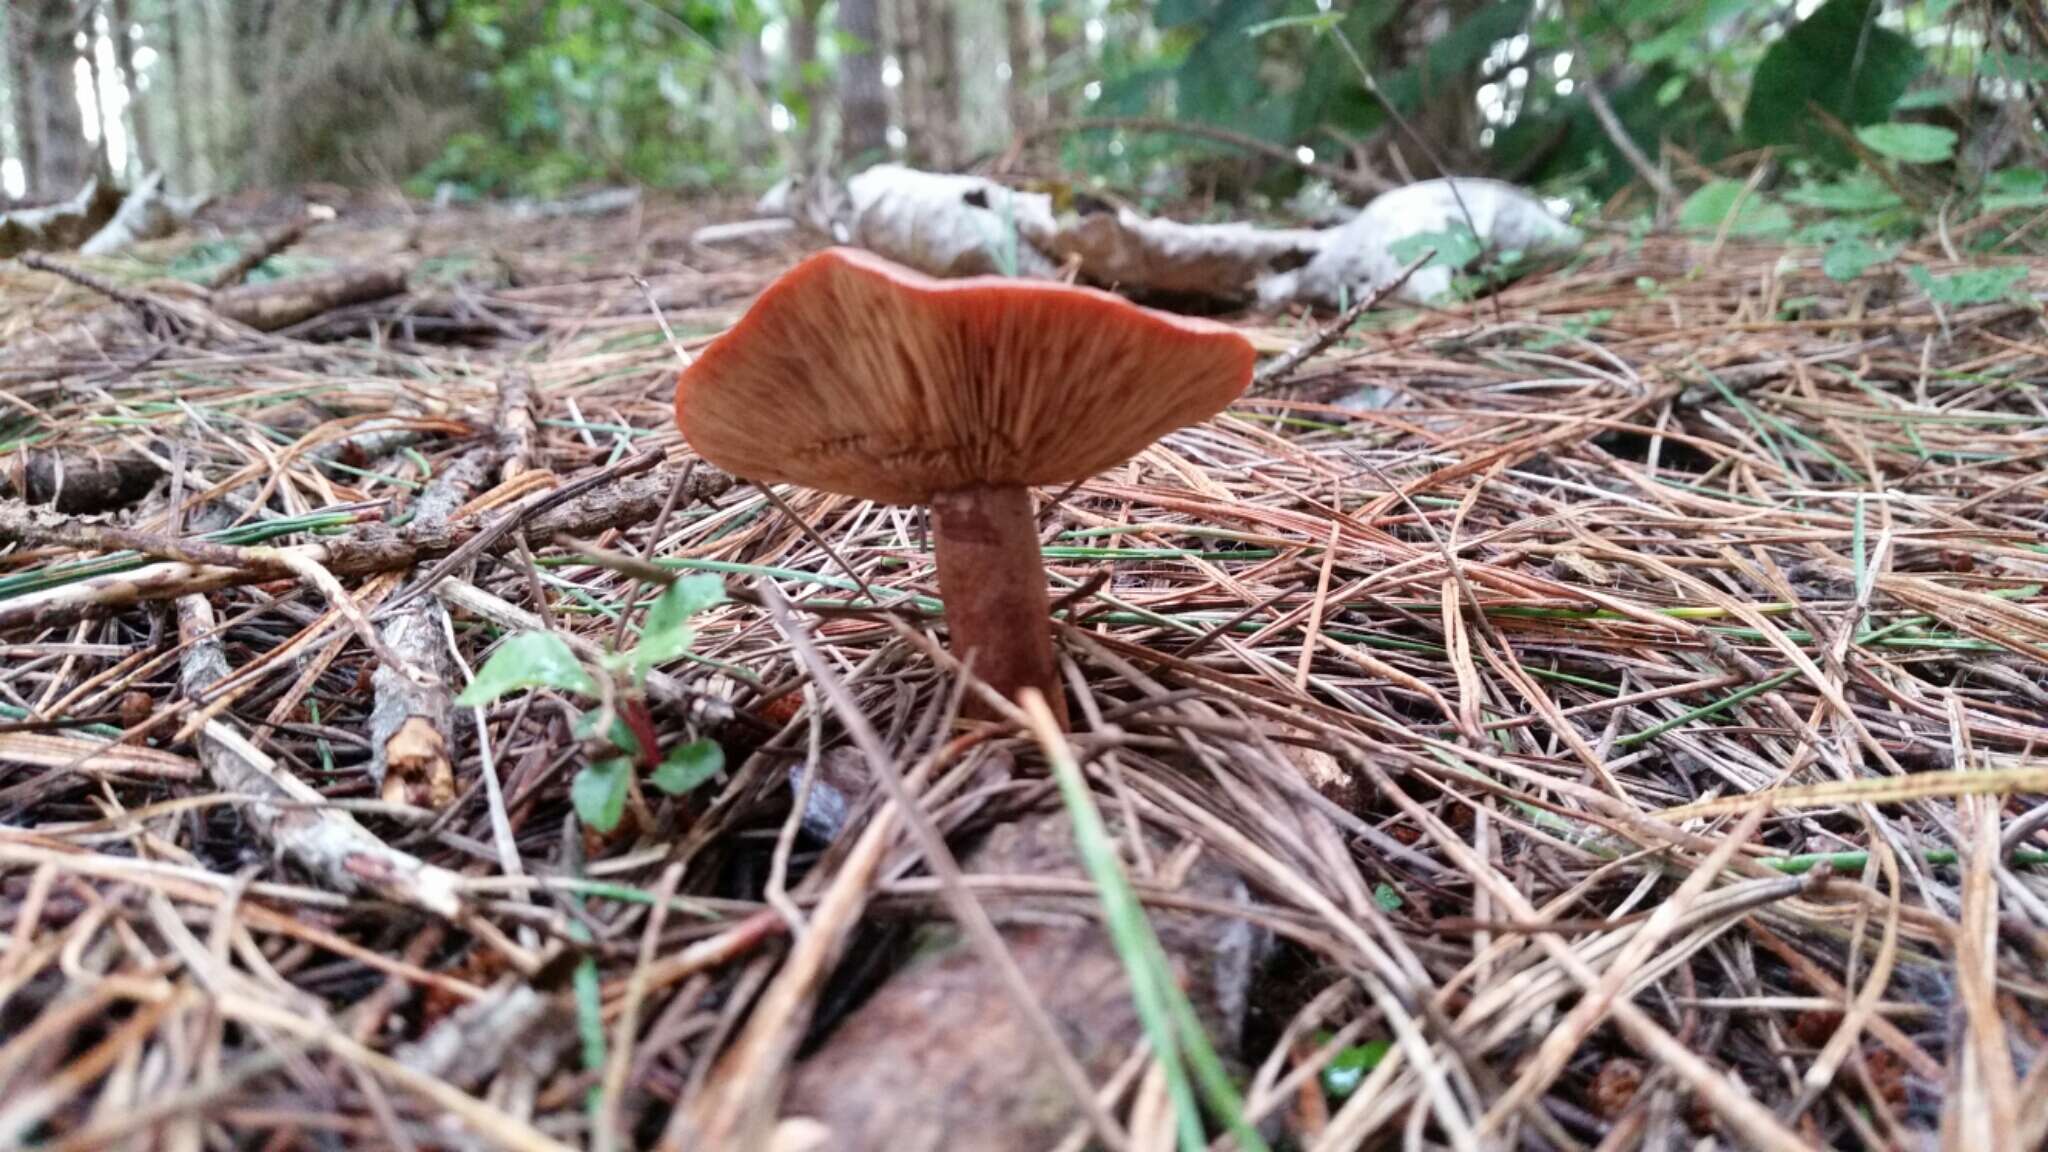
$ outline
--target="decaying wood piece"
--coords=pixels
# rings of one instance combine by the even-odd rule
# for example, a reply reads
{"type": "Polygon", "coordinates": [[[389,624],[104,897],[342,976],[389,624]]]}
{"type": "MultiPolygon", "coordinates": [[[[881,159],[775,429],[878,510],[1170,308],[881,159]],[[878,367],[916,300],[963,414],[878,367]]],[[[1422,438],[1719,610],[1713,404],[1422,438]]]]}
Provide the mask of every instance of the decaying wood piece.
{"type": "MultiPolygon", "coordinates": [[[[451,919],[463,914],[459,875],[384,844],[346,813],[324,807],[326,797],[285,770],[224,719],[209,719],[196,737],[201,761],[217,788],[226,793],[272,797],[276,802],[251,803],[240,810],[259,835],[326,886],[345,893],[369,893],[451,919]]],[[[180,598],[177,610],[180,641],[186,646],[181,662],[180,686],[187,697],[197,699],[206,688],[227,676],[229,668],[212,609],[202,595],[180,598]]]]}
{"type": "Polygon", "coordinates": [[[163,474],[156,463],[141,455],[127,450],[104,452],[89,450],[28,449],[0,460],[0,495],[12,495],[31,505],[48,505],[61,514],[95,515],[131,504],[147,493],[163,474]]]}
{"type": "Polygon", "coordinates": [[[768,217],[710,225],[694,230],[689,239],[693,246],[711,247],[727,244],[741,244],[764,240],[778,240],[790,234],[796,227],[795,220],[779,217],[768,217]]]}
{"type": "Polygon", "coordinates": [[[346,266],[295,278],[232,288],[214,294],[210,303],[214,313],[258,331],[269,332],[287,328],[343,306],[395,296],[405,291],[409,266],[405,261],[395,260],[379,264],[346,266]]]}
{"type": "Polygon", "coordinates": [[[35,250],[57,250],[73,248],[87,240],[113,217],[122,205],[123,197],[119,189],[95,180],[89,182],[69,200],[43,207],[22,209],[0,214],[0,258],[35,250]]]}
{"type": "Polygon", "coordinates": [[[1189,224],[1147,217],[1121,206],[1063,216],[1047,244],[1058,261],[1074,260],[1091,282],[1146,292],[1233,300],[1246,298],[1261,279],[1298,265],[1315,254],[1323,238],[1316,230],[1264,228],[1247,223],[1189,224]]]}
{"type": "MultiPolygon", "coordinates": [[[[1055,1147],[1080,1118],[1071,1097],[1043,1059],[1008,994],[969,948],[955,940],[923,951],[839,1025],[795,1071],[782,1110],[802,1131],[830,1133],[824,1146],[843,1152],[973,1152],[1055,1147]]],[[[1064,1032],[1071,1049],[1097,1083],[1106,1082],[1143,1039],[1124,969],[1091,898],[1075,900],[1006,900],[988,905],[1035,995],[1064,1032]]],[[[1251,975],[1265,942],[1246,921],[1152,909],[1149,915],[1184,989],[1220,1050],[1236,1047],[1251,975]]],[[[965,861],[971,874],[1080,878],[1067,815],[1056,810],[1000,827],[965,861]]],[[[1196,858],[1179,890],[1218,901],[1242,902],[1246,889],[1232,871],[1207,857],[1196,858]]]]}
{"type": "Polygon", "coordinates": [[[1058,264],[1044,251],[1043,242],[1057,228],[1050,195],[1018,191],[983,177],[923,172],[895,165],[876,165],[846,182],[848,240],[908,266],[943,277],[1001,273],[1046,280],[1058,275],[1058,264]]]}
{"type": "Polygon", "coordinates": [[[1311,259],[1295,271],[1281,273],[1259,284],[1259,303],[1269,307],[1303,303],[1339,308],[1360,293],[1398,284],[1395,297],[1410,302],[1432,302],[1448,295],[1458,269],[1441,263],[1404,275],[1404,267],[1413,256],[1400,242],[1448,232],[1465,232],[1474,237],[1483,253],[1523,252],[1522,270],[1531,270],[1547,259],[1578,249],[1584,237],[1529,191],[1503,181],[1464,177],[1418,182],[1377,197],[1348,223],[1324,231],[1311,259]]]}
{"type": "Polygon", "coordinates": [[[1500,181],[1465,178],[1419,182],[1380,195],[1346,223],[1325,229],[1279,229],[1243,223],[1191,224],[1156,218],[1078,192],[1064,205],[1050,193],[1014,188],[980,176],[932,173],[887,163],[869,168],[840,185],[791,185],[763,199],[761,210],[784,212],[844,243],[854,243],[929,274],[948,277],[997,273],[1051,279],[1072,268],[1084,281],[1128,292],[1200,297],[1227,303],[1344,305],[1364,291],[1395,285],[1394,294],[1410,303],[1434,300],[1449,290],[1454,269],[1439,266],[1400,281],[1406,258],[1394,255],[1402,240],[1455,228],[1469,228],[1485,251],[1519,250],[1532,257],[1575,250],[1583,239],[1531,193],[1500,181]]]}
{"type": "Polygon", "coordinates": [[[179,213],[163,198],[163,173],[151,172],[125,197],[111,218],[78,247],[81,255],[94,256],[116,253],[141,241],[166,235],[177,226],[179,213]]]}
{"type": "MultiPolygon", "coordinates": [[[[454,771],[449,752],[455,737],[450,661],[439,602],[431,597],[417,597],[385,616],[378,630],[383,643],[424,677],[416,682],[381,662],[372,673],[374,700],[370,720],[370,778],[385,802],[441,810],[456,799],[454,771]]],[[[488,449],[468,454],[440,473],[414,503],[414,523],[429,531],[442,531],[457,509],[468,500],[489,472],[494,453],[488,449]]]]}

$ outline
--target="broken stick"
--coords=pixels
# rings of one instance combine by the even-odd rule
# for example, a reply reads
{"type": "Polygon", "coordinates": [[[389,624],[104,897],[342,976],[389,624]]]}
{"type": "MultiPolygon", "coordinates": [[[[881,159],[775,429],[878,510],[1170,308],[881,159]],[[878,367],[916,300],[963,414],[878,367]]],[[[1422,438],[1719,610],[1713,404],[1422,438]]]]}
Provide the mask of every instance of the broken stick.
{"type": "MultiPolygon", "coordinates": [[[[242,810],[259,834],[328,888],[346,893],[369,893],[454,920],[463,914],[459,875],[384,844],[347,813],[324,807],[327,798],[283,768],[227,721],[216,718],[205,721],[197,739],[201,762],[218,788],[226,793],[272,797],[279,804],[257,802],[242,810]]],[[[202,596],[186,596],[178,601],[179,638],[186,646],[181,665],[181,685],[186,697],[195,699],[230,671],[211,607],[202,596]]]]}

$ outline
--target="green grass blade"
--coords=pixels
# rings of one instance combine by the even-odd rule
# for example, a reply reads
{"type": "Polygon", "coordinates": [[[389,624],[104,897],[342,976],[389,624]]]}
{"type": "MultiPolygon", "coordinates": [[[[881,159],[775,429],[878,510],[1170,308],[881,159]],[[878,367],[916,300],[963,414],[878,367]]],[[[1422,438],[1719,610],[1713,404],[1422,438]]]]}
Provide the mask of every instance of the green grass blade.
{"type": "Polygon", "coordinates": [[[1041,699],[1033,695],[1024,701],[1073,823],[1077,850],[1104,906],[1106,925],[1130,980],[1138,1012],[1165,1075],[1183,1152],[1196,1152],[1207,1145],[1189,1076],[1190,1067],[1212,1111],[1222,1118],[1243,1149],[1265,1152],[1266,1144],[1244,1119],[1242,1101],[1173,973],[1165,953],[1125,875],[1117,849],[1080,770],[1041,699]]]}

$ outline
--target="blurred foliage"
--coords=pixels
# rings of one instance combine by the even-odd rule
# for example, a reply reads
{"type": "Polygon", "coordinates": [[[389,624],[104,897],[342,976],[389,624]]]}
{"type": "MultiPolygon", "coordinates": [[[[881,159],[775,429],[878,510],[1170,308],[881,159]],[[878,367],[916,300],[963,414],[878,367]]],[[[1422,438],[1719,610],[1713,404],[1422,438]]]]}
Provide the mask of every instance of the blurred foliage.
{"type": "Polygon", "coordinates": [[[1789,145],[1797,152],[1837,165],[1849,162],[1850,150],[1839,134],[1842,126],[1865,125],[1884,120],[1923,67],[1922,55],[1905,36],[1878,25],[1879,0],[1829,0],[1772,45],[1756,68],[1742,119],[1746,143],[1789,145]]]}
{"type": "Polygon", "coordinates": [[[269,95],[258,110],[249,146],[249,175],[262,181],[319,180],[370,182],[400,178],[434,161],[452,136],[475,122],[463,96],[463,73],[430,49],[374,24],[341,35],[316,39],[293,52],[289,68],[280,69],[269,95]],[[378,108],[378,116],[365,120],[364,108],[378,108]]]}
{"type": "MultiPolygon", "coordinates": [[[[1657,219],[1732,239],[1793,237],[1829,246],[1829,271],[1849,277],[1877,268],[1945,202],[2016,215],[2042,200],[2039,117],[2048,104],[2048,63],[2024,14],[1993,0],[1037,0],[1038,16],[1060,45],[1029,83],[1054,88],[1052,106],[1083,116],[1188,122],[1234,132],[1398,182],[1449,172],[1496,175],[1628,214],[1660,209],[1617,139],[1617,127],[1681,190],[1657,219]]],[[[434,46],[466,79],[474,118],[415,179],[418,190],[553,196],[579,185],[627,182],[688,189],[763,185],[777,176],[813,117],[829,127],[832,109],[807,105],[805,93],[830,95],[838,60],[832,0],[453,0],[434,46]],[[797,75],[790,38],[807,14],[823,32],[807,72],[797,75]]],[[[1062,162],[1147,204],[1201,200],[1219,217],[1280,203],[1308,181],[1298,166],[1170,132],[1122,129],[1061,134],[1062,162]]],[[[983,101],[1004,82],[970,66],[963,102],[983,101]]],[[[1009,142],[999,116],[969,153],[992,157],[1009,142]]],[[[1002,59],[1002,44],[959,44],[962,60],[1002,59]]],[[[2010,232],[1997,226],[1971,232],[1970,245],[1995,248],[2010,232]]],[[[918,71],[891,56],[892,85],[918,71]]],[[[1001,21],[966,21],[984,37],[1001,21]]]]}
{"type": "Polygon", "coordinates": [[[553,197],[581,184],[629,182],[676,188],[707,188],[726,182],[749,157],[747,119],[759,111],[744,107],[720,59],[741,39],[760,36],[762,16],[750,0],[600,0],[538,3],[525,0],[455,0],[437,45],[470,75],[473,100],[484,116],[484,128],[454,136],[440,158],[423,170],[414,183],[431,188],[449,184],[461,195],[520,193],[553,197]]]}

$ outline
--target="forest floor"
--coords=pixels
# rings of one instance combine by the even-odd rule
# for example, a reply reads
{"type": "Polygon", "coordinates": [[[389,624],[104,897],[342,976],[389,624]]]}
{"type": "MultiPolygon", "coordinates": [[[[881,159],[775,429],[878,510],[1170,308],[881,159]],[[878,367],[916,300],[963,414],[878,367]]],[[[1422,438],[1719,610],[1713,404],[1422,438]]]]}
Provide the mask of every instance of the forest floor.
{"type": "MultiPolygon", "coordinates": [[[[717,208],[652,202],[600,217],[355,205],[282,250],[241,289],[236,258],[300,208],[281,196],[116,258],[0,265],[0,542],[0,1147],[762,1147],[793,1148],[1174,1147],[1179,1083],[1149,1049],[1047,758],[1085,771],[1172,970],[1267,1140],[1293,1147],[1673,1147],[1709,1134],[1751,1148],[2042,1147],[2048,1133],[2048,349],[2041,264],[2006,302],[1939,308],[1901,274],[1831,282],[1813,250],[1671,239],[1601,241],[1579,262],[1452,309],[1378,311],[1299,367],[1046,508],[1046,537],[1075,734],[960,721],[920,515],[798,489],[769,494],[693,462],[671,419],[677,351],[702,345],[801,253],[796,241],[706,251],[688,238],[717,208]],[[579,825],[571,800],[592,753],[574,692],[516,693],[478,710],[449,701],[508,632],[555,631],[589,659],[637,635],[663,580],[717,575],[728,592],[647,685],[661,742],[715,741],[725,770],[674,796],[638,776],[609,835],[579,825]],[[874,780],[878,760],[909,777],[960,859],[934,865],[874,780]],[[409,274],[403,291],[338,303],[382,267],[409,274]],[[984,915],[1013,963],[991,964],[984,915]]],[[[1242,318],[1261,351],[1276,356],[1316,335],[1316,317],[1242,318]]]]}

